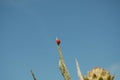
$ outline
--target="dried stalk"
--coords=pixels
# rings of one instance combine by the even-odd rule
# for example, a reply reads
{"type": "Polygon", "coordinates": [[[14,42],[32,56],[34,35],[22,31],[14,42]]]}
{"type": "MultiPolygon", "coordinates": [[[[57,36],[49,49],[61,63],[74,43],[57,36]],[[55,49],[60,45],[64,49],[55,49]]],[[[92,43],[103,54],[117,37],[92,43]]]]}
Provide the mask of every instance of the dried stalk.
{"type": "Polygon", "coordinates": [[[79,66],[77,59],[75,59],[76,63],[76,65],[78,76],[79,80],[84,80],[81,72],[79,66]]]}
{"type": "Polygon", "coordinates": [[[64,80],[71,80],[71,78],[67,68],[63,58],[61,50],[59,45],[56,47],[58,48],[58,52],[60,56],[59,63],[59,69],[60,69],[62,74],[64,78],[64,80]]]}

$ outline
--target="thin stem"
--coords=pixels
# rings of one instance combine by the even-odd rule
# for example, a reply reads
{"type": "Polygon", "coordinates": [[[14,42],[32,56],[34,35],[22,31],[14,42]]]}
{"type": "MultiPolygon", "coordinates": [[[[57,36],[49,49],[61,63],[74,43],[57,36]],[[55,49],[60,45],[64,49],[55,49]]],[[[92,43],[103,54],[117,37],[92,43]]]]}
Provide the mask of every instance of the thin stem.
{"type": "Polygon", "coordinates": [[[76,63],[77,72],[78,74],[79,80],[84,80],[81,72],[79,66],[77,59],[75,59],[76,63]]]}
{"type": "Polygon", "coordinates": [[[34,80],[37,80],[33,72],[32,71],[31,69],[31,73],[34,80]]]}
{"type": "Polygon", "coordinates": [[[59,45],[56,47],[58,48],[58,52],[60,56],[59,63],[59,67],[64,78],[64,80],[71,80],[71,78],[67,68],[62,55],[62,52],[59,45]]]}

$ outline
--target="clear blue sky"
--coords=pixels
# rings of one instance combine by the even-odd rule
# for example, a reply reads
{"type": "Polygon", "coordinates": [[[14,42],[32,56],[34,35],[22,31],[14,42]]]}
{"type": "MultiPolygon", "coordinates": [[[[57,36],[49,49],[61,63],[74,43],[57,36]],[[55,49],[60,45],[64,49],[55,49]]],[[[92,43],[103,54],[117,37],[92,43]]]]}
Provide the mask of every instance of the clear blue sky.
{"type": "Polygon", "coordinates": [[[0,0],[0,80],[33,80],[32,75],[31,77],[30,70],[32,69],[38,79],[39,80],[64,80],[59,70],[58,65],[59,56],[57,51],[57,47],[55,42],[56,36],[61,39],[61,46],[65,61],[67,64],[68,68],[73,80],[78,80],[75,64],[75,58],[77,58],[81,68],[83,75],[86,75],[87,71],[92,69],[94,67],[99,66],[111,71],[111,73],[115,75],[115,80],[120,80],[120,1],[118,0],[80,0],[24,0],[0,0]]]}

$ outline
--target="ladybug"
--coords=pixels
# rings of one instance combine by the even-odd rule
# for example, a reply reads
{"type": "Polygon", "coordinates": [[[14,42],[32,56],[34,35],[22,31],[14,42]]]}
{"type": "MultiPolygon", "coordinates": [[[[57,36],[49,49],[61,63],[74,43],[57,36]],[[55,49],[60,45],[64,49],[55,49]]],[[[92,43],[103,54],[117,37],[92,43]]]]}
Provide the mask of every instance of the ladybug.
{"type": "Polygon", "coordinates": [[[56,38],[56,42],[58,46],[59,45],[61,41],[59,40],[61,39],[56,38]]]}

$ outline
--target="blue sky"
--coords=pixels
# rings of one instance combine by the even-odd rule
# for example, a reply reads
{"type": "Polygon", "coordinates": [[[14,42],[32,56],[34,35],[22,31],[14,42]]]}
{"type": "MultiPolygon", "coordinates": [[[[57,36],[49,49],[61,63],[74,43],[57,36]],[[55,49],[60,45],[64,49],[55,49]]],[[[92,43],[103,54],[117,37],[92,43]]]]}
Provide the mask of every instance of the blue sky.
{"type": "Polygon", "coordinates": [[[58,65],[59,56],[57,51],[57,47],[55,41],[56,37],[61,38],[61,47],[65,61],[68,67],[70,73],[72,77],[72,80],[78,80],[77,73],[75,63],[75,58],[77,58],[82,71],[83,75],[86,75],[87,71],[92,69],[92,68],[97,66],[102,67],[110,71],[116,77],[115,80],[120,79],[120,1],[116,0],[112,1],[113,0],[73,0],[75,1],[69,0],[58,0],[60,1],[54,0],[0,0],[0,80],[33,80],[30,71],[32,69],[36,76],[38,80],[64,80],[59,70],[58,65]]]}

